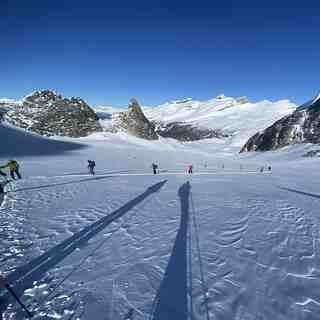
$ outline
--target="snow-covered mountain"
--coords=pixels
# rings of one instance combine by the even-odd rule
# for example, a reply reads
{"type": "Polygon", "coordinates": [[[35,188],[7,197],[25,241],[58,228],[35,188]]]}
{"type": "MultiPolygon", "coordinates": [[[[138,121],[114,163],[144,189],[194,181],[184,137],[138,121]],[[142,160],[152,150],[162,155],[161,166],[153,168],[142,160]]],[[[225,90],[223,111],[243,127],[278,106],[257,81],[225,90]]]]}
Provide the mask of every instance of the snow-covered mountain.
{"type": "MultiPolygon", "coordinates": [[[[239,148],[246,142],[248,138],[257,132],[266,128],[284,116],[291,114],[298,107],[288,100],[284,100],[273,102],[267,100],[254,103],[248,102],[247,98],[243,97],[236,98],[220,95],[215,98],[207,101],[199,101],[190,99],[186,99],[171,101],[155,107],[142,107],[143,111],[148,119],[164,126],[169,126],[173,124],[189,125],[193,128],[198,128],[215,130],[217,136],[222,137],[225,142],[233,145],[239,148]]],[[[117,113],[117,109],[100,107],[95,109],[100,118],[100,122],[104,128],[109,128],[113,122],[113,118],[117,113]]],[[[212,133],[211,137],[216,136],[212,133]]]]}
{"type": "Polygon", "coordinates": [[[171,101],[155,107],[143,107],[139,114],[116,108],[99,106],[93,110],[80,98],[67,99],[49,90],[35,92],[20,101],[15,101],[8,99],[0,100],[0,115],[5,118],[8,123],[46,136],[55,135],[77,137],[96,133],[100,131],[116,134],[122,132],[142,138],[151,137],[155,140],[159,136],[166,138],[172,138],[182,141],[193,141],[205,139],[210,139],[221,145],[231,146],[240,149],[248,139],[258,131],[263,130],[281,118],[290,114],[295,110],[296,106],[288,100],[284,100],[276,102],[264,101],[254,103],[243,97],[234,98],[221,95],[207,101],[199,101],[189,98],[171,101]],[[155,132],[150,135],[150,130],[155,132]],[[128,122],[129,118],[134,120],[128,122]]]}
{"type": "Polygon", "coordinates": [[[300,143],[309,143],[320,144],[320,130],[319,126],[320,122],[320,94],[313,99],[299,107],[290,115],[284,117],[277,121],[269,127],[262,131],[257,133],[249,139],[242,149],[241,151],[265,151],[277,149],[293,144],[300,143]]]}

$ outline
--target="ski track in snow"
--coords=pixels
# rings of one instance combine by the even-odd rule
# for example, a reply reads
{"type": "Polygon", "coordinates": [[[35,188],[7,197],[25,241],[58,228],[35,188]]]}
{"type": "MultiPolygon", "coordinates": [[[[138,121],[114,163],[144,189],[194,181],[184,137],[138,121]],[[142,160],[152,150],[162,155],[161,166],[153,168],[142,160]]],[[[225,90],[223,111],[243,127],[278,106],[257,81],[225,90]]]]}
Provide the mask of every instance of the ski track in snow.
{"type": "MultiPolygon", "coordinates": [[[[186,181],[190,181],[199,230],[199,240],[203,261],[205,285],[208,291],[206,299],[203,294],[198,257],[196,253],[195,235],[189,218],[189,231],[191,235],[188,254],[191,264],[188,268],[188,293],[193,312],[189,319],[206,319],[205,305],[209,308],[210,319],[312,319],[316,319],[320,310],[319,287],[320,283],[319,260],[319,221],[308,208],[311,208],[302,194],[297,200],[297,195],[276,188],[275,182],[266,175],[236,170],[232,172],[202,172],[191,177],[173,172],[154,177],[145,172],[103,175],[97,180],[79,181],[88,178],[77,176],[35,177],[18,182],[6,196],[1,206],[1,270],[8,272],[34,259],[77,232],[117,209],[140,194],[147,188],[169,176],[167,184],[158,192],[152,195],[110,225],[47,272],[45,277],[34,282],[33,287],[25,290],[22,300],[36,313],[35,319],[68,319],[82,315],[80,319],[102,319],[123,320],[131,311],[135,320],[151,319],[154,306],[174,245],[178,243],[176,238],[180,222],[180,203],[177,191],[186,181]],[[50,292],[87,254],[83,265],[68,278],[46,302],[50,292]],[[89,255],[100,243],[95,255],[89,255]]],[[[5,319],[25,319],[25,314],[14,304],[10,304],[5,313],[5,319]]]]}

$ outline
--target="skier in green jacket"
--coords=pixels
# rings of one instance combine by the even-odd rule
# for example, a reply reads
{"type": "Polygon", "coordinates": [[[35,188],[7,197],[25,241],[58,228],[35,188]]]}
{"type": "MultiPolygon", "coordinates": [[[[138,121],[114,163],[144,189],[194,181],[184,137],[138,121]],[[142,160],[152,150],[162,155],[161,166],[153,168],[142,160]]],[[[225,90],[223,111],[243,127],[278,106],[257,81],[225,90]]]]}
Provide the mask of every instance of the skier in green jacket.
{"type": "Polygon", "coordinates": [[[20,179],[22,178],[20,173],[19,170],[19,165],[17,161],[15,160],[9,160],[7,164],[3,166],[0,166],[0,169],[9,168],[10,172],[10,174],[11,178],[15,180],[15,175],[20,179]]]}

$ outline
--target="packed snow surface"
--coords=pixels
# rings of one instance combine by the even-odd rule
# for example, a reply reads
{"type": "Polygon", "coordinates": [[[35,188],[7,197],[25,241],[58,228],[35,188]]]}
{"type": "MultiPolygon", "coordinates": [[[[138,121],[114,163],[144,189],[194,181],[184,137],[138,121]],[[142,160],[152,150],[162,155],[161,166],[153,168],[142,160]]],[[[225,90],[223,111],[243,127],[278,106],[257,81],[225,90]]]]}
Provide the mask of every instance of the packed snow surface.
{"type": "MultiPolygon", "coordinates": [[[[319,288],[320,284],[319,207],[320,198],[318,160],[300,157],[313,146],[301,145],[266,153],[237,154],[238,149],[212,140],[183,144],[170,139],[153,142],[145,141],[122,134],[110,134],[104,133],[77,140],[84,148],[68,148],[69,139],[63,141],[64,152],[51,155],[30,152],[15,158],[20,162],[23,179],[8,183],[0,211],[0,270],[6,274],[11,287],[37,319],[158,320],[233,319],[240,320],[263,319],[318,319],[320,310],[319,288]],[[86,167],[88,158],[97,162],[96,176],[88,176],[86,167]],[[151,162],[159,164],[159,175],[152,175],[151,162]],[[194,164],[194,175],[187,175],[185,171],[189,164],[194,164]],[[272,171],[260,172],[261,166],[272,165],[272,171]]],[[[6,291],[2,291],[1,307],[4,319],[27,319],[27,315],[6,291]]],[[[0,163],[6,163],[8,156],[1,156],[0,163]]]]}

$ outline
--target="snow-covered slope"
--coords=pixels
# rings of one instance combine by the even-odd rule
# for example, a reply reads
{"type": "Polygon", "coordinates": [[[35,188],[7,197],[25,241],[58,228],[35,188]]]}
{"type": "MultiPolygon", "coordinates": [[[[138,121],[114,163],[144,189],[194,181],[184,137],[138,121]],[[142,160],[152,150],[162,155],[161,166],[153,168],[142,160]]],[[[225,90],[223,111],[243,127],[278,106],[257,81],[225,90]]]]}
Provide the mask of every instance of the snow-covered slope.
{"type": "MultiPolygon", "coordinates": [[[[42,157],[36,156],[19,158],[23,179],[9,184],[0,211],[1,230],[0,245],[0,270],[6,274],[10,285],[34,315],[34,319],[87,320],[168,320],[244,319],[317,320],[320,310],[318,291],[320,283],[318,237],[320,231],[318,182],[320,178],[317,159],[303,159],[293,146],[281,152],[235,155],[230,159],[209,151],[211,140],[185,144],[170,140],[148,141],[121,134],[98,134],[78,140],[90,143],[90,148],[42,157]],[[96,176],[88,176],[86,165],[87,159],[95,159],[97,164],[96,176]],[[159,164],[160,173],[154,177],[149,166],[153,160],[159,164]],[[271,163],[273,172],[259,173],[259,166],[271,163]],[[185,170],[189,163],[194,163],[194,176],[186,175],[185,170]]],[[[6,292],[0,291],[5,296],[0,305],[5,320],[26,320],[26,314],[6,292]]],[[[29,134],[23,144],[33,145],[29,134]]],[[[0,164],[8,159],[0,156],[0,164]]],[[[22,146],[16,142],[17,151],[22,146]]]]}
{"type": "Polygon", "coordinates": [[[27,156],[34,155],[32,156],[55,155],[65,152],[80,149],[85,147],[85,145],[77,143],[74,141],[60,141],[51,139],[47,139],[41,136],[10,126],[0,124],[0,134],[1,140],[0,157],[14,157],[27,156]]]}

